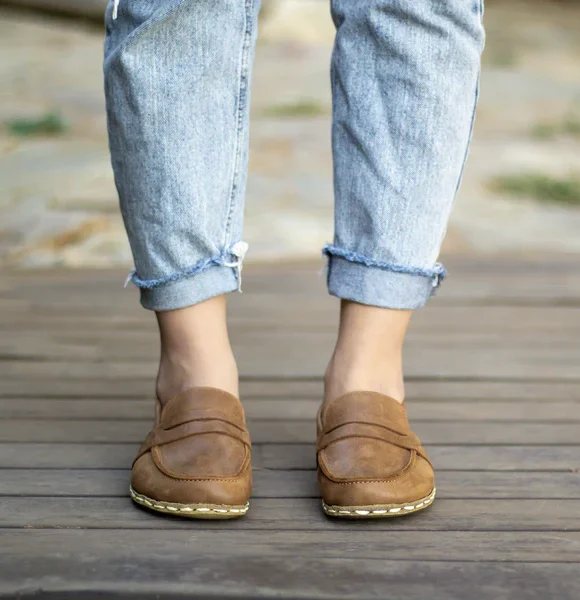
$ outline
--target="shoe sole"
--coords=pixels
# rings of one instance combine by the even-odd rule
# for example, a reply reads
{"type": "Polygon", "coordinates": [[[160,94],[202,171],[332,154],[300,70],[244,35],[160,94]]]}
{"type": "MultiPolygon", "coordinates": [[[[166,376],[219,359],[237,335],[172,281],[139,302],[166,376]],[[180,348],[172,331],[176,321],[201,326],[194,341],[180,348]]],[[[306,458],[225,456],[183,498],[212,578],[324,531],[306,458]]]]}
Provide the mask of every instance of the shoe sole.
{"type": "Polygon", "coordinates": [[[137,492],[131,487],[130,494],[133,501],[142,506],[154,511],[181,517],[199,519],[224,520],[238,518],[246,514],[249,508],[249,503],[242,505],[191,504],[172,503],[168,502],[154,500],[137,492]]]}
{"type": "Polygon", "coordinates": [[[328,516],[336,518],[362,519],[377,518],[388,518],[408,515],[424,509],[431,505],[436,495],[436,487],[428,496],[413,502],[401,504],[394,504],[358,506],[346,506],[328,505],[322,500],[322,506],[324,511],[328,516]]]}

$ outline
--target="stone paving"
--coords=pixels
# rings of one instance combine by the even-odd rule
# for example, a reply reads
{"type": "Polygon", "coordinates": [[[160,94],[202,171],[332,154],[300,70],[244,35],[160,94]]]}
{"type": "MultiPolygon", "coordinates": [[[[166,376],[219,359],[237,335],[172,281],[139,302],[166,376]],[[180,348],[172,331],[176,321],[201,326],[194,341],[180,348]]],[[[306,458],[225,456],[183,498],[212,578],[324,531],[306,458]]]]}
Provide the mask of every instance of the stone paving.
{"type": "MultiPolygon", "coordinates": [[[[0,132],[0,265],[15,267],[59,266],[92,267],[132,263],[119,214],[108,157],[103,108],[101,63],[102,33],[97,27],[0,9],[0,79],[4,86],[0,98],[0,122],[16,118],[34,118],[57,109],[69,126],[65,133],[52,136],[16,137],[3,128],[0,132]]],[[[557,124],[580,107],[580,20],[571,7],[541,8],[535,3],[490,3],[486,13],[488,41],[483,70],[481,102],[471,154],[444,248],[448,251],[484,253],[505,252],[580,252],[580,209],[505,197],[490,192],[489,181],[499,174],[530,173],[557,176],[580,173],[580,136],[556,135],[544,139],[532,133],[539,124],[557,124]]],[[[332,237],[332,190],[329,139],[330,107],[327,66],[334,32],[326,3],[318,0],[289,0],[275,3],[262,24],[254,77],[250,171],[246,211],[246,238],[251,246],[248,260],[271,260],[319,256],[319,248],[332,237]]]]}

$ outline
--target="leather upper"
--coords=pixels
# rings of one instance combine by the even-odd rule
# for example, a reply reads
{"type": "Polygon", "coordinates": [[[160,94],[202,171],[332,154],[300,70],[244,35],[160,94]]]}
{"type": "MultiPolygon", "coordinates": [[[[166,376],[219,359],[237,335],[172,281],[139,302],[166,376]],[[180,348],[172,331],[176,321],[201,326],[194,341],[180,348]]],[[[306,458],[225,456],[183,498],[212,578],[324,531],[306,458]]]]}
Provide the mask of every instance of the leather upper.
{"type": "Polygon", "coordinates": [[[317,448],[318,476],[323,498],[327,505],[348,506],[358,506],[396,504],[418,500],[430,494],[434,487],[434,477],[432,465],[419,439],[410,429],[405,406],[392,398],[375,392],[351,392],[322,405],[317,416],[317,448]]]}
{"type": "Polygon", "coordinates": [[[157,402],[155,424],[138,453],[133,465],[131,483],[134,490],[143,495],[156,500],[184,504],[205,504],[242,505],[248,501],[251,489],[251,445],[241,402],[234,396],[217,388],[202,387],[190,389],[176,396],[163,407],[157,402]]]}

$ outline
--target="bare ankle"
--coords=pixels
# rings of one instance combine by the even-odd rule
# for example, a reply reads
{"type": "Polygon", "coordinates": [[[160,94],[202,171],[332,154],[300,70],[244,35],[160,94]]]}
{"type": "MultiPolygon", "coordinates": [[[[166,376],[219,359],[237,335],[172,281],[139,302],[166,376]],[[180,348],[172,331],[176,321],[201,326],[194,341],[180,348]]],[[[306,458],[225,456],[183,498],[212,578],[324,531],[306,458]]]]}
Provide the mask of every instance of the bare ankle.
{"type": "Polygon", "coordinates": [[[340,364],[331,361],[324,378],[325,398],[327,402],[350,392],[359,391],[372,391],[389,396],[402,403],[405,397],[403,373],[400,364],[387,364],[380,366],[376,365],[340,364]]]}
{"type": "Polygon", "coordinates": [[[329,401],[341,395],[354,391],[373,391],[392,397],[401,403],[404,399],[404,390],[402,360],[402,349],[405,335],[411,315],[410,311],[394,310],[362,305],[344,300],[341,304],[340,327],[336,347],[325,376],[325,400],[329,401]]]}
{"type": "Polygon", "coordinates": [[[176,358],[175,356],[170,359],[166,357],[161,357],[156,386],[157,395],[162,405],[181,392],[196,387],[212,387],[224,390],[238,397],[239,395],[237,366],[233,355],[231,353],[213,357],[200,355],[176,358]]]}
{"type": "Polygon", "coordinates": [[[162,404],[183,391],[195,387],[213,387],[221,389],[238,396],[238,375],[236,363],[229,341],[226,324],[225,297],[218,297],[188,308],[157,314],[161,341],[161,354],[157,385],[157,394],[162,404]]]}

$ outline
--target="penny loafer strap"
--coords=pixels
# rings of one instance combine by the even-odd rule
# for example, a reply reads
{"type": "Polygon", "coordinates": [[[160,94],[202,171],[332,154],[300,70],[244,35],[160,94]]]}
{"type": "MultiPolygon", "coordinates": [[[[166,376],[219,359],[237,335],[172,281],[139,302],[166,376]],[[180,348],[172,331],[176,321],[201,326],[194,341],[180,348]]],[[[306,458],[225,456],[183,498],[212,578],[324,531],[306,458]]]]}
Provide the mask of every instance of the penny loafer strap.
{"type": "Polygon", "coordinates": [[[250,450],[251,444],[249,434],[246,429],[241,429],[235,424],[221,418],[209,418],[205,417],[200,419],[188,420],[169,429],[165,429],[160,426],[154,428],[147,437],[137,455],[135,461],[155,446],[160,446],[188,438],[193,436],[207,434],[221,434],[230,436],[240,441],[250,450]]]}
{"type": "Polygon", "coordinates": [[[426,453],[422,446],[418,437],[411,431],[407,434],[402,434],[385,426],[367,422],[352,421],[340,424],[328,432],[323,432],[319,435],[317,445],[317,453],[325,449],[331,444],[340,440],[352,438],[361,438],[374,439],[388,443],[415,452],[424,458],[429,461],[426,453]]]}

